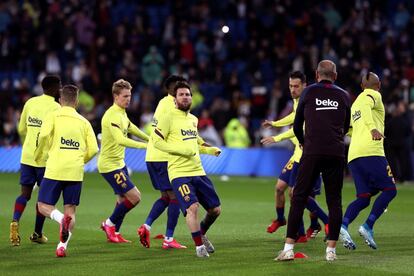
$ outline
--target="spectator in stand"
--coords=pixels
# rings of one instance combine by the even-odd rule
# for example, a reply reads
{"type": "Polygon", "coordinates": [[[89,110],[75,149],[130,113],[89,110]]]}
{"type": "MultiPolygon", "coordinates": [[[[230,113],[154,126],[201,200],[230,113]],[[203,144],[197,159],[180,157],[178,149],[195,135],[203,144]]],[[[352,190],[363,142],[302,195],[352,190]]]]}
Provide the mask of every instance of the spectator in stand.
{"type": "MultiPolygon", "coordinates": [[[[394,93],[409,103],[414,102],[414,96],[406,97],[406,91],[414,91],[413,65],[410,61],[414,56],[414,18],[409,16],[414,13],[414,5],[409,1],[330,1],[316,0],[299,5],[294,1],[237,1],[223,0],[217,6],[205,1],[157,1],[156,5],[151,1],[83,1],[81,6],[80,1],[25,1],[5,0],[0,5],[0,82],[9,81],[7,92],[11,95],[13,111],[17,116],[24,103],[24,99],[32,96],[34,90],[26,91],[27,95],[15,96],[16,83],[25,77],[33,88],[40,73],[58,72],[64,83],[81,83],[94,99],[102,98],[103,103],[111,102],[112,98],[107,96],[113,79],[123,78],[129,80],[138,96],[145,89],[156,96],[133,112],[136,119],[150,106],[154,109],[160,97],[160,80],[168,74],[177,74],[185,76],[192,82],[195,77],[199,82],[200,93],[204,98],[202,109],[209,108],[216,128],[220,131],[227,125],[229,119],[245,115],[249,121],[248,131],[252,135],[258,127],[257,120],[261,121],[269,115],[274,119],[278,118],[287,103],[288,92],[274,97],[271,85],[288,78],[288,71],[299,70],[310,76],[321,57],[337,60],[340,77],[338,84],[350,91],[358,91],[359,77],[372,68],[379,72],[383,83],[384,99],[386,105],[394,101],[394,93]],[[251,97],[252,86],[265,87],[267,91],[265,106],[257,108],[257,97],[251,97]],[[231,101],[243,98],[241,106],[237,107],[232,103],[231,111],[222,99],[231,101]],[[399,81],[405,77],[411,82],[404,91],[399,90],[399,81]],[[262,79],[258,84],[253,82],[256,72],[260,72],[262,79]],[[230,31],[226,34],[221,29],[227,23],[230,31]],[[80,71],[88,72],[87,77],[80,77],[80,71]],[[224,108],[216,108],[218,101],[224,108]],[[222,85],[222,89],[210,89],[222,85]]],[[[0,120],[3,125],[5,114],[0,114],[0,120]]],[[[18,143],[17,137],[12,139],[11,144],[18,143]]]]}
{"type": "Polygon", "coordinates": [[[246,128],[239,119],[235,118],[232,118],[224,130],[224,135],[225,145],[230,148],[245,148],[249,147],[251,142],[246,128]]]}
{"type": "Polygon", "coordinates": [[[144,56],[142,63],[142,77],[146,85],[151,86],[159,86],[161,82],[161,78],[162,76],[161,72],[164,65],[164,60],[160,53],[159,54],[158,50],[156,46],[151,46],[147,55],[144,56]]]}
{"type": "Polygon", "coordinates": [[[213,120],[210,117],[209,110],[205,109],[201,112],[201,116],[199,119],[198,124],[199,134],[207,143],[217,147],[221,147],[223,143],[220,137],[220,136],[214,126],[213,120]]]}

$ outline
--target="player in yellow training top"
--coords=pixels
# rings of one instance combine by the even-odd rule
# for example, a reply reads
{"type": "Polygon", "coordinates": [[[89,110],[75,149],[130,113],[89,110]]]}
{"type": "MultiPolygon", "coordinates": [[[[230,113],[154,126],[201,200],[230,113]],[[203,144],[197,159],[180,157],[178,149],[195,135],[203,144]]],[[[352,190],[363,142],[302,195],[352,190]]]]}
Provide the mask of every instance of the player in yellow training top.
{"type": "Polygon", "coordinates": [[[358,215],[362,210],[369,206],[371,197],[381,192],[375,201],[368,217],[364,224],[360,226],[358,231],[370,248],[377,249],[377,246],[373,236],[373,226],[377,219],[381,216],[397,193],[394,179],[391,170],[384,153],[384,128],[385,112],[380,91],[381,85],[380,80],[376,74],[370,72],[363,77],[361,84],[363,91],[356,99],[351,108],[351,116],[352,136],[348,154],[348,164],[355,182],[356,192],[357,199],[350,203],[344,215],[340,232],[340,237],[343,242],[344,247],[353,250],[356,246],[351,237],[348,231],[348,226],[358,215]]]}
{"type": "Polygon", "coordinates": [[[84,166],[98,151],[98,147],[95,135],[91,125],[83,116],[76,112],[75,108],[78,103],[78,99],[79,91],[77,87],[72,85],[67,85],[62,88],[59,100],[63,108],[50,114],[46,119],[42,126],[34,158],[37,161],[47,157],[45,174],[40,187],[38,201],[38,207],[40,212],[45,216],[49,217],[59,223],[60,227],[60,242],[57,247],[56,252],[57,257],[65,257],[67,245],[71,237],[75,222],[76,207],[79,203],[82,183],[84,175],[84,166]],[[64,215],[55,206],[61,194],[63,195],[64,207],[64,215]]]}
{"type": "MultiPolygon", "coordinates": [[[[61,81],[58,76],[48,75],[43,79],[41,83],[44,93],[43,95],[34,97],[28,100],[25,104],[19,121],[18,130],[23,145],[22,150],[20,175],[21,193],[16,199],[14,207],[13,219],[10,225],[10,240],[13,246],[19,246],[21,241],[19,233],[19,222],[28,201],[30,200],[33,188],[36,183],[39,187],[45,171],[45,160],[35,161],[33,154],[35,150],[40,129],[47,115],[52,112],[60,108],[60,106],[55,100],[59,95],[59,91],[61,87],[61,81]]],[[[36,204],[36,215],[35,228],[33,233],[30,237],[30,241],[42,244],[47,242],[47,238],[42,232],[45,217],[39,212],[36,204]]]]}
{"type": "MultiPolygon", "coordinates": [[[[146,163],[153,187],[161,192],[161,197],[155,201],[143,225],[138,229],[138,233],[142,245],[148,249],[150,246],[150,232],[152,224],[165,210],[168,206],[167,219],[167,226],[162,248],[166,249],[173,248],[181,249],[186,247],[182,245],[173,238],[174,231],[178,221],[180,209],[177,198],[172,190],[172,187],[168,178],[167,164],[168,154],[155,148],[151,140],[148,143],[146,154],[146,163]]],[[[164,81],[164,88],[168,94],[159,101],[153,117],[152,129],[156,127],[158,118],[163,114],[170,111],[175,108],[174,91],[175,84],[179,81],[186,81],[183,77],[176,75],[171,75],[164,81]]]]}
{"type": "MultiPolygon", "coordinates": [[[[289,138],[295,146],[294,152],[280,174],[276,184],[275,194],[276,212],[277,217],[267,228],[267,233],[273,233],[280,227],[286,225],[286,220],[284,215],[285,197],[285,192],[288,186],[290,196],[296,183],[296,178],[300,160],[302,154],[302,150],[292,128],[274,137],[264,137],[261,141],[262,144],[267,145],[279,142],[289,138]]],[[[306,207],[310,212],[311,216],[311,224],[305,233],[303,222],[301,224],[296,242],[301,243],[307,242],[308,239],[313,238],[321,231],[321,226],[318,222],[318,217],[322,220],[325,226],[325,232],[328,232],[328,217],[315,200],[315,196],[320,194],[321,184],[321,178],[318,178],[315,184],[311,195],[308,199],[306,207]]],[[[289,77],[289,89],[294,103],[292,112],[285,117],[275,122],[265,121],[262,126],[268,127],[272,126],[277,127],[287,126],[293,124],[298,103],[303,90],[306,86],[306,77],[301,71],[293,71],[289,77]]]]}
{"type": "MultiPolygon", "coordinates": [[[[150,248],[150,231],[152,223],[168,208],[167,219],[167,225],[162,248],[167,249],[175,248],[178,249],[187,248],[177,242],[173,237],[174,232],[178,219],[180,211],[178,201],[169,180],[167,168],[168,162],[168,153],[161,151],[154,147],[151,138],[147,146],[146,157],[146,164],[154,189],[159,190],[162,196],[155,201],[144,223],[138,230],[141,244],[146,248],[150,248]]],[[[183,77],[176,75],[171,75],[164,81],[164,88],[168,94],[158,104],[154,114],[152,124],[153,130],[156,126],[158,122],[158,118],[164,114],[176,109],[174,89],[175,85],[178,81],[186,81],[183,77]]],[[[199,136],[197,140],[199,145],[200,153],[213,154],[218,148],[212,147],[208,144],[199,136]]]]}
{"type": "MultiPolygon", "coordinates": [[[[198,119],[189,112],[192,102],[192,97],[190,86],[185,82],[178,82],[174,88],[175,94],[175,99],[177,108],[165,114],[161,114],[151,139],[157,149],[169,153],[168,158],[168,175],[179,203],[196,246],[196,253],[198,257],[208,257],[210,253],[214,252],[214,247],[205,235],[205,234],[221,212],[220,201],[212,183],[206,175],[203,168],[200,157],[199,146],[197,141],[198,135],[197,127],[198,119]],[[204,220],[199,223],[198,218],[198,213],[199,205],[202,205],[207,212],[204,220]]],[[[208,149],[214,151],[215,155],[219,155],[221,151],[217,148],[210,148],[208,149]]]]}
{"type": "Polygon", "coordinates": [[[130,133],[148,142],[148,136],[132,123],[127,116],[126,109],[129,105],[131,100],[131,91],[132,87],[130,82],[120,79],[113,83],[112,91],[114,102],[112,106],[106,111],[102,119],[102,130],[101,149],[98,158],[98,170],[110,185],[117,196],[117,204],[111,216],[101,223],[101,228],[106,234],[108,242],[119,243],[130,242],[122,237],[119,230],[126,214],[140,202],[140,192],[131,181],[124,161],[125,155],[125,147],[134,148],[146,148],[146,143],[138,142],[126,136],[130,133]]]}

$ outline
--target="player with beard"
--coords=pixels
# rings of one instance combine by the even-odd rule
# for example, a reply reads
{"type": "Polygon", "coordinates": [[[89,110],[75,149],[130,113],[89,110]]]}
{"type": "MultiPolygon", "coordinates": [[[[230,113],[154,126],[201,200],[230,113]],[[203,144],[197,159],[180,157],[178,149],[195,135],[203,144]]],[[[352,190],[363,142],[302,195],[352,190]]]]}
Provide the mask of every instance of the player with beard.
{"type": "MultiPolygon", "coordinates": [[[[200,157],[199,146],[197,140],[198,134],[197,129],[198,119],[189,112],[192,102],[192,95],[191,90],[188,84],[184,82],[178,82],[174,88],[175,99],[177,108],[168,113],[162,115],[159,119],[151,139],[155,147],[165,152],[169,153],[168,166],[168,175],[179,203],[196,246],[196,253],[198,257],[209,257],[209,253],[214,253],[214,247],[205,235],[205,234],[220,214],[221,211],[219,198],[210,179],[207,177],[202,165],[200,157]],[[207,212],[205,218],[199,223],[198,216],[198,212],[200,204],[207,212]]],[[[221,153],[220,148],[210,147],[217,157],[221,153]]]]}

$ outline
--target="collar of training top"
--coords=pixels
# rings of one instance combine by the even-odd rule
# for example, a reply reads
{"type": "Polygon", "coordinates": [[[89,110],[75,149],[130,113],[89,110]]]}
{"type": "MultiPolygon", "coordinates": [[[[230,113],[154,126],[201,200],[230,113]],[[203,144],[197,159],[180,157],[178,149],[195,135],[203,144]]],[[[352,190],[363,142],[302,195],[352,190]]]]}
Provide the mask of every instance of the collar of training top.
{"type": "Polygon", "coordinates": [[[318,83],[334,84],[333,83],[333,82],[329,80],[322,80],[318,83]]]}

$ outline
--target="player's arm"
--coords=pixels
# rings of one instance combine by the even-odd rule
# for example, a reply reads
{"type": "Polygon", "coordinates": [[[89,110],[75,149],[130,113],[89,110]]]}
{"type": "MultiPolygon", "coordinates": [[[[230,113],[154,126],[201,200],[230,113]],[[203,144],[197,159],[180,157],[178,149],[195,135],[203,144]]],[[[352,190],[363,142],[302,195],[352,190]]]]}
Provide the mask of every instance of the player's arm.
{"type": "Polygon", "coordinates": [[[200,137],[198,137],[198,141],[199,153],[202,154],[206,154],[210,155],[219,156],[221,153],[221,149],[217,147],[215,147],[207,143],[200,137]]]}
{"type": "Polygon", "coordinates": [[[86,152],[84,158],[84,162],[85,164],[89,162],[97,153],[99,149],[95,134],[90,124],[87,124],[86,143],[86,152]]]}
{"type": "Polygon", "coordinates": [[[304,115],[305,96],[306,96],[308,90],[307,90],[303,92],[302,93],[296,111],[295,117],[293,125],[293,129],[294,133],[298,140],[300,145],[304,145],[304,131],[303,129],[305,120],[304,115]]]}
{"type": "Polygon", "coordinates": [[[370,111],[374,108],[375,102],[375,101],[372,96],[370,96],[366,95],[368,96],[362,98],[360,107],[361,109],[361,118],[364,123],[368,128],[370,130],[375,129],[375,125],[372,116],[372,111],[370,111]]]}
{"type": "Polygon", "coordinates": [[[49,148],[49,141],[53,135],[54,131],[54,114],[50,113],[44,121],[41,127],[41,129],[36,142],[36,146],[37,146],[34,153],[34,160],[37,162],[46,158],[49,148]]]}
{"type": "Polygon", "coordinates": [[[374,121],[372,117],[372,109],[373,109],[375,105],[375,101],[374,97],[368,94],[367,93],[367,97],[362,98],[361,107],[361,119],[362,121],[367,127],[370,130],[372,137],[373,140],[380,140],[384,138],[383,134],[379,132],[376,128],[374,121]]]}
{"type": "Polygon", "coordinates": [[[19,123],[18,128],[18,133],[22,144],[23,144],[26,137],[27,131],[27,127],[26,123],[27,119],[27,112],[26,105],[25,105],[21,114],[19,123]]]}
{"type": "Polygon", "coordinates": [[[170,132],[171,122],[171,118],[166,114],[160,117],[156,127],[150,137],[154,145],[154,147],[160,150],[173,155],[189,156],[193,156],[197,153],[190,147],[186,147],[182,144],[177,144],[167,143],[166,140],[170,132]]]}
{"type": "Polygon", "coordinates": [[[279,120],[272,122],[272,126],[275,127],[280,127],[287,126],[293,124],[295,117],[295,112],[292,112],[283,118],[279,120]]]}
{"type": "Polygon", "coordinates": [[[210,155],[219,156],[221,153],[221,149],[217,147],[207,146],[199,146],[199,153],[202,154],[206,154],[210,155]]]}
{"type": "Polygon", "coordinates": [[[110,122],[110,124],[109,129],[112,137],[117,144],[125,147],[134,148],[146,148],[147,144],[145,143],[139,142],[124,136],[119,123],[119,122],[114,121],[116,122],[110,122]]]}
{"type": "Polygon", "coordinates": [[[284,140],[289,139],[295,137],[295,135],[292,127],[290,129],[275,136],[266,137],[260,140],[263,145],[267,145],[283,141],[284,140]]]}
{"type": "Polygon", "coordinates": [[[198,135],[197,138],[197,142],[199,146],[207,146],[211,147],[212,146],[205,142],[205,141],[202,137],[198,135]]]}
{"type": "Polygon", "coordinates": [[[147,141],[149,140],[149,136],[141,130],[135,125],[131,122],[130,121],[128,129],[128,133],[130,133],[139,138],[145,141],[147,141]]]}
{"type": "Polygon", "coordinates": [[[202,154],[214,155],[214,156],[218,157],[221,153],[221,149],[217,147],[214,147],[206,142],[205,141],[202,137],[198,135],[197,137],[197,141],[199,149],[199,153],[202,154]]]}
{"type": "Polygon", "coordinates": [[[295,116],[295,112],[291,112],[291,113],[279,120],[275,121],[273,121],[265,120],[262,124],[263,127],[280,127],[287,126],[293,124],[295,116]]]}
{"type": "Polygon", "coordinates": [[[219,156],[221,153],[221,149],[217,147],[214,147],[206,142],[204,140],[201,136],[197,136],[197,141],[199,148],[199,153],[202,154],[206,154],[210,155],[219,156]]]}

